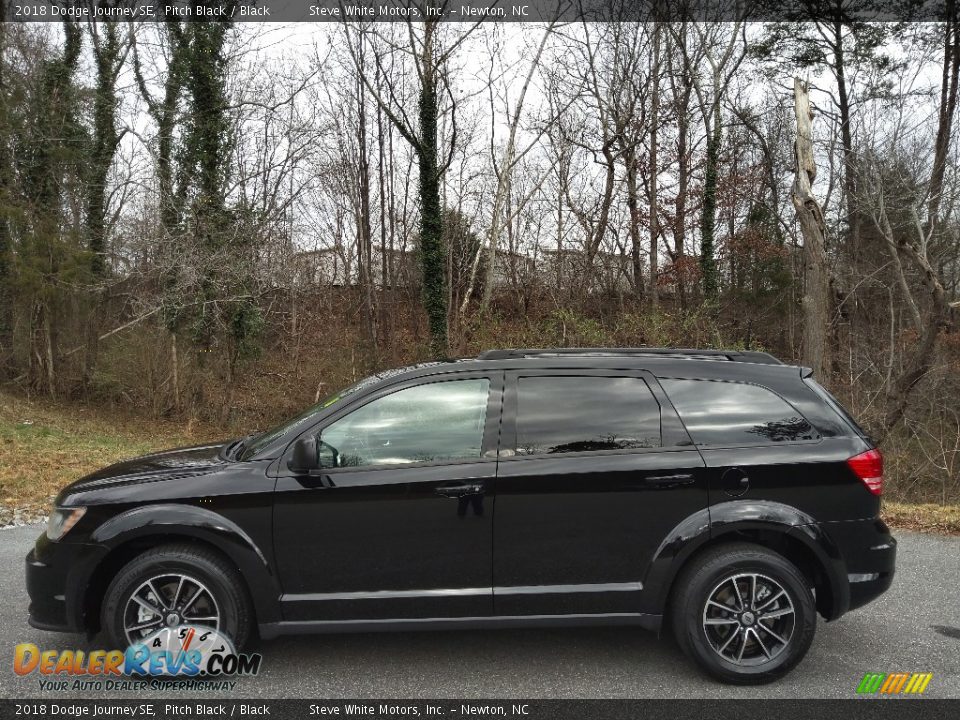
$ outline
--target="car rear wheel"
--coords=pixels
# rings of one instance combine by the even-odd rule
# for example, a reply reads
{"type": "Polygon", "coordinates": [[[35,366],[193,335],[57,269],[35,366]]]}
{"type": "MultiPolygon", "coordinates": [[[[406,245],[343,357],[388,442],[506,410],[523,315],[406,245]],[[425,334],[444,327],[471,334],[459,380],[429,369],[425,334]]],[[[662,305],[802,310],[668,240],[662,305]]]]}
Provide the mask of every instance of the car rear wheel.
{"type": "Polygon", "coordinates": [[[736,542],[710,550],[698,557],[683,572],[675,588],[671,610],[674,633],[680,646],[704,671],[725,682],[736,684],[759,684],[773,681],[786,674],[801,661],[811,645],[816,630],[816,610],[813,596],[804,575],[783,556],[756,545],[736,542]]]}
{"type": "Polygon", "coordinates": [[[154,548],[136,557],[121,569],[108,587],[103,604],[101,623],[116,647],[121,648],[140,642],[160,630],[188,625],[214,629],[231,640],[238,652],[246,641],[252,621],[249,600],[235,569],[217,553],[186,544],[174,544],[154,548]]]}

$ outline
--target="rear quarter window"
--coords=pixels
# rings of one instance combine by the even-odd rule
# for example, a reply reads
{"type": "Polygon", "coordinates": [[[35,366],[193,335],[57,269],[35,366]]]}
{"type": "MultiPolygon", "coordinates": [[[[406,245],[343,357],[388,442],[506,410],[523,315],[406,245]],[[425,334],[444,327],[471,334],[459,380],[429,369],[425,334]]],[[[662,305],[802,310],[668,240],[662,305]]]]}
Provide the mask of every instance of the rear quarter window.
{"type": "Polygon", "coordinates": [[[737,446],[818,440],[820,436],[811,424],[791,405],[771,390],[756,385],[723,381],[660,379],[661,383],[696,446],[737,446]]]}
{"type": "Polygon", "coordinates": [[[811,378],[804,380],[808,386],[813,389],[840,418],[849,425],[852,430],[858,435],[863,438],[869,438],[868,434],[857,422],[853,417],[828,390],[811,378]]]}

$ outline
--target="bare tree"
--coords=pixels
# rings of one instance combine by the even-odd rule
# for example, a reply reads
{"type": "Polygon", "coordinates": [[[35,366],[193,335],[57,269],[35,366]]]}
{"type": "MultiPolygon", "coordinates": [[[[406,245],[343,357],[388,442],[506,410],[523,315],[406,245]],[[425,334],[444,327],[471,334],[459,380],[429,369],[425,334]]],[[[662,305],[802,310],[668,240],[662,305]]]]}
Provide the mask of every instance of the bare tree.
{"type": "MultiPolygon", "coordinates": [[[[494,146],[495,128],[491,133],[491,152],[493,156],[493,169],[496,181],[487,246],[486,275],[480,313],[484,312],[489,304],[492,291],[499,237],[503,227],[510,223],[502,220],[511,177],[517,165],[532,147],[533,148],[553,122],[544,122],[524,149],[517,149],[517,137],[523,115],[526,96],[538,68],[547,42],[557,26],[557,22],[551,22],[545,28],[527,69],[515,103],[510,107],[509,94],[505,91],[504,104],[508,118],[507,141],[498,160],[494,146]]],[[[474,257],[471,265],[469,278],[460,308],[460,315],[465,314],[474,288],[481,258],[482,247],[474,257]]],[[[494,84],[491,80],[488,85],[493,110],[494,84]]],[[[491,121],[497,116],[493,111],[491,121]]]]}
{"type": "Polygon", "coordinates": [[[718,274],[716,262],[716,232],[717,183],[723,134],[722,105],[729,85],[741,65],[746,53],[746,38],[741,36],[743,20],[736,20],[728,29],[725,23],[692,23],[697,39],[692,53],[683,35],[678,37],[678,46],[683,51],[687,71],[692,79],[702,115],[706,137],[706,153],[701,211],[700,265],[704,294],[712,299],[718,290],[718,274]],[[709,67],[709,87],[703,82],[697,66],[705,64],[709,67]]]}
{"type": "Polygon", "coordinates": [[[794,78],[794,97],[797,132],[795,144],[795,180],[791,197],[800,224],[804,242],[804,290],[803,305],[804,309],[803,358],[804,364],[812,368],[817,377],[825,379],[829,373],[827,337],[829,323],[828,291],[829,285],[825,251],[826,225],[820,204],[813,195],[812,185],[816,177],[816,166],[814,158],[812,136],[812,112],[810,106],[808,86],[798,78],[794,78]]]}
{"type": "Polygon", "coordinates": [[[421,280],[424,306],[428,317],[433,355],[440,356],[447,355],[448,340],[446,276],[446,257],[443,245],[441,189],[443,175],[449,165],[452,149],[456,144],[456,102],[447,65],[458,48],[462,46],[479,23],[453,36],[444,46],[441,36],[441,18],[447,1],[425,0],[417,5],[419,16],[424,19],[418,23],[408,20],[406,24],[406,45],[400,45],[391,38],[385,38],[379,28],[370,28],[365,31],[380,40],[372,46],[373,59],[385,84],[383,93],[363,71],[357,44],[347,34],[347,46],[363,82],[387,117],[413,149],[417,157],[419,170],[420,222],[419,250],[422,274],[421,280]],[[385,65],[385,54],[403,53],[413,65],[418,83],[418,122],[414,123],[409,116],[394,72],[385,65]],[[444,96],[447,103],[452,128],[448,156],[442,159],[438,126],[444,96]]]}

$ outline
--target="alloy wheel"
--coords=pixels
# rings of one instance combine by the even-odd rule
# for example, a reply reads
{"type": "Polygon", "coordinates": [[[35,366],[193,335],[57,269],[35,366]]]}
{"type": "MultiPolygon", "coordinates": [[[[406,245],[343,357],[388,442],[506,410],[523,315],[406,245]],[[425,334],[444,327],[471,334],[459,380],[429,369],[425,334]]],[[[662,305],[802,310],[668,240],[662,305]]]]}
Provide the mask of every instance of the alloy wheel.
{"type": "Polygon", "coordinates": [[[141,583],[126,602],[123,625],[127,640],[131,645],[139,642],[149,635],[165,627],[173,628],[188,624],[220,629],[220,611],[216,599],[206,585],[194,577],[180,573],[168,573],[154,576],[141,583]]]}
{"type": "Polygon", "coordinates": [[[755,573],[740,573],[726,578],[716,585],[709,595],[702,614],[703,629],[710,646],[723,660],[742,666],[763,665],[776,659],[789,644],[795,630],[796,616],[794,605],[788,593],[781,584],[766,575],[755,573]]]}

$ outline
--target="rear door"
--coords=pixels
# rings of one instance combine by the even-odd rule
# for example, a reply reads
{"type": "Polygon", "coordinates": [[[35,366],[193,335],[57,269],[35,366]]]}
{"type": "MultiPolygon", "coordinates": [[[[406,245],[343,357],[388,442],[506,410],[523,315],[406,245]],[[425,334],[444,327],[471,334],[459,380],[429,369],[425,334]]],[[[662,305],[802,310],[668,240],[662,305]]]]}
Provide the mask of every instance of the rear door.
{"type": "Polygon", "coordinates": [[[639,611],[642,582],[652,555],[673,527],[708,504],[703,462],[656,382],[645,372],[605,371],[519,371],[507,373],[500,457],[496,483],[493,582],[496,615],[623,613],[639,611]]]}

